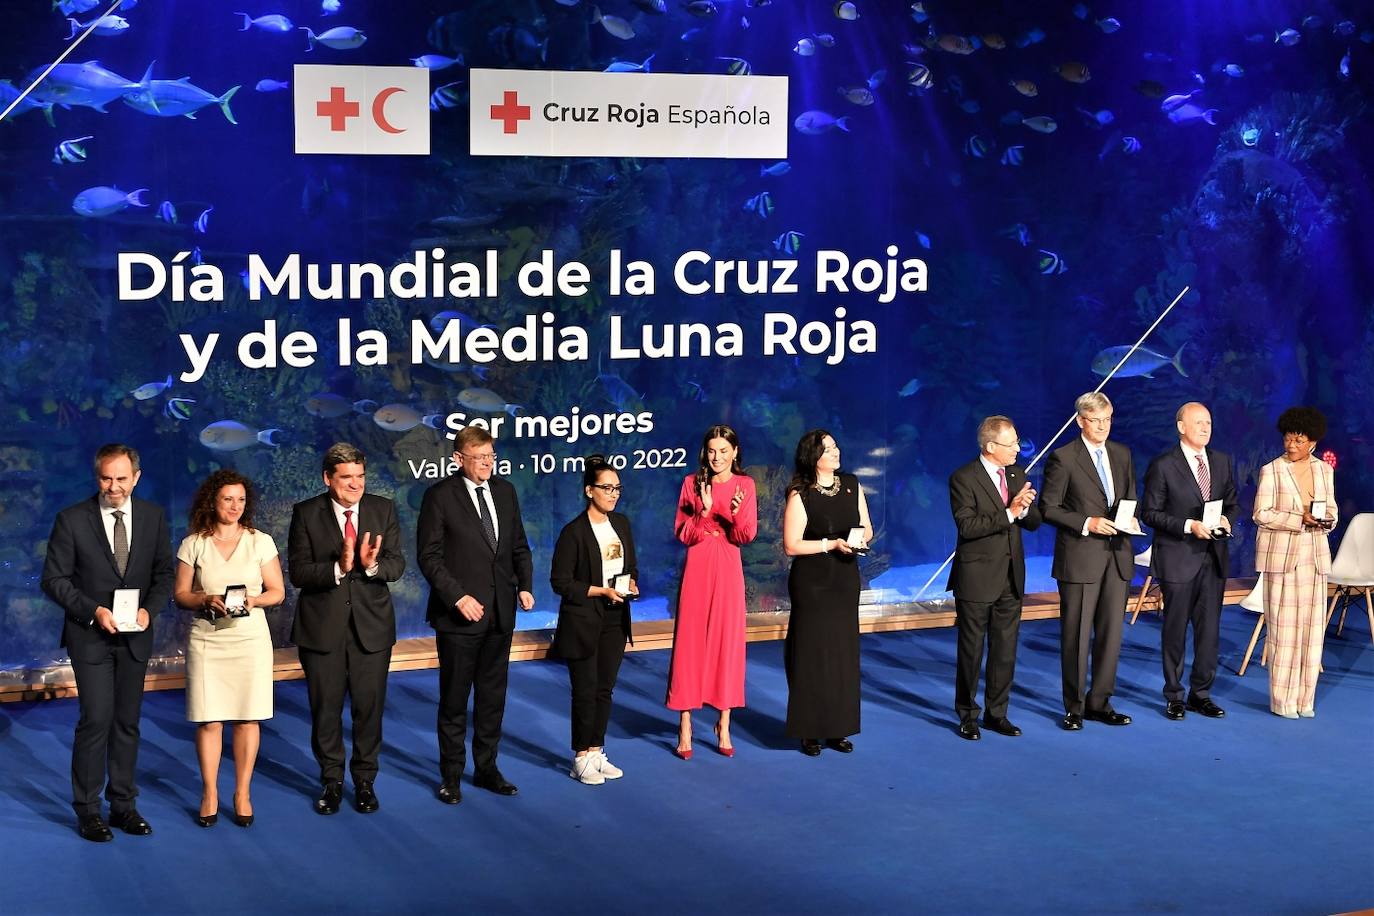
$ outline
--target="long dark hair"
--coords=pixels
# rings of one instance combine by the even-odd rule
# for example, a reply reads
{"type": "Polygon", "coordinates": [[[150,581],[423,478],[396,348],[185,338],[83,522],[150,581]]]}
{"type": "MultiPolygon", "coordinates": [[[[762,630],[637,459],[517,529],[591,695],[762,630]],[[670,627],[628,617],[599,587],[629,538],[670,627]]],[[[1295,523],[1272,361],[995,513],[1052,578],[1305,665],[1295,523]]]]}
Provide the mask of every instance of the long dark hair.
{"type": "Polygon", "coordinates": [[[797,444],[794,462],[795,467],[794,474],[787,488],[788,493],[797,492],[799,493],[816,484],[816,466],[825,451],[823,440],[831,435],[826,429],[813,429],[802,436],[797,444]]]}
{"type": "Polygon", "coordinates": [[[229,485],[242,485],[245,491],[245,507],[238,523],[247,530],[253,530],[253,514],[256,502],[254,487],[249,479],[233,469],[221,469],[210,474],[198,487],[192,499],[188,519],[188,525],[191,533],[206,536],[213,534],[216,521],[215,504],[220,490],[229,485]]]}
{"type": "Polygon", "coordinates": [[[584,496],[590,505],[591,499],[585,496],[586,488],[595,486],[601,473],[605,471],[612,471],[616,470],[602,454],[594,454],[586,457],[584,465],[583,484],[584,496]]]}
{"type": "Polygon", "coordinates": [[[696,477],[699,482],[703,483],[710,478],[711,472],[708,461],[708,450],[711,441],[716,438],[723,438],[737,451],[731,465],[731,471],[734,475],[743,473],[740,457],[740,448],[737,434],[733,428],[724,424],[719,424],[709,427],[705,432],[699,454],[699,466],[696,477]]]}

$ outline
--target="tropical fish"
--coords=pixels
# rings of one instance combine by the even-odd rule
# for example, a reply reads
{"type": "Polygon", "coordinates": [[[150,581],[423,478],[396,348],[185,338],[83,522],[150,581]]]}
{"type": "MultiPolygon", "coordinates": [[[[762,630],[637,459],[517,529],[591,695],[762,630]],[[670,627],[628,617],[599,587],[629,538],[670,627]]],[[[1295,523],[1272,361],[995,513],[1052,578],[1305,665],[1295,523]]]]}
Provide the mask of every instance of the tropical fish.
{"type": "Polygon", "coordinates": [[[745,29],[749,29],[751,24],[747,16],[741,16],[740,21],[741,28],[745,29]]]}
{"type": "Polygon", "coordinates": [[[1350,49],[1348,48],[1339,62],[1338,67],[1338,75],[1343,79],[1349,79],[1350,75],[1351,55],[1350,49]]]}
{"type": "Polygon", "coordinates": [[[1012,110],[1007,112],[999,119],[999,123],[1005,126],[1011,126],[1020,124],[1023,119],[1023,114],[1018,110],[1012,110]]]}
{"type": "Polygon", "coordinates": [[[317,35],[308,27],[301,27],[300,30],[306,31],[308,43],[307,51],[312,51],[317,42],[335,50],[351,50],[359,47],[366,42],[366,35],[355,27],[339,26],[317,35]]]}
{"type": "Polygon", "coordinates": [[[773,241],[773,247],[780,252],[790,255],[794,255],[799,251],[802,237],[804,239],[804,234],[794,230],[789,230],[784,232],[773,241]]]}
{"type": "Polygon", "coordinates": [[[794,119],[794,127],[800,132],[810,135],[820,135],[837,128],[848,133],[848,116],[837,119],[825,112],[817,110],[808,110],[794,119]]]}
{"type": "Polygon", "coordinates": [[[1229,63],[1220,70],[1231,78],[1239,78],[1243,76],[1245,71],[1241,65],[1233,63],[1229,63]]]}
{"type": "Polygon", "coordinates": [[[464,104],[468,98],[468,94],[462,87],[462,81],[456,81],[438,87],[431,95],[429,106],[431,110],[437,111],[443,108],[452,108],[464,104]]]}
{"type": "MultiPolygon", "coordinates": [[[[52,8],[59,11],[65,16],[85,13],[100,5],[100,0],[57,0],[52,8]]],[[[129,4],[123,4],[124,8],[128,8],[129,4]]]]}
{"type": "Polygon", "coordinates": [[[1338,22],[1334,25],[1332,30],[1334,34],[1347,37],[1353,34],[1357,26],[1352,20],[1346,19],[1338,22]]]}
{"type": "Polygon", "coordinates": [[[914,233],[918,243],[921,247],[927,250],[931,249],[932,245],[930,237],[917,229],[914,233]]]}
{"type": "Polygon", "coordinates": [[[1241,135],[1241,139],[1243,144],[1248,147],[1253,147],[1257,145],[1260,134],[1259,128],[1249,127],[1244,130],[1241,135]]]}
{"type": "Polygon", "coordinates": [[[683,383],[681,395],[683,399],[699,402],[705,402],[707,399],[707,391],[698,381],[694,380],[688,380],[683,383]]]}
{"type": "Polygon", "coordinates": [[[404,404],[394,403],[381,406],[371,416],[377,426],[392,432],[406,432],[421,424],[422,415],[413,408],[404,404]]]}
{"type": "Polygon", "coordinates": [[[473,329],[494,327],[494,325],[481,323],[466,313],[455,310],[445,310],[435,314],[429,321],[430,328],[437,333],[443,333],[451,323],[458,322],[459,330],[462,335],[468,335],[473,329]]]}
{"type": "MultiPolygon", "coordinates": [[[[50,125],[55,126],[53,115],[53,105],[52,101],[44,102],[35,99],[32,92],[16,105],[11,115],[15,117],[27,111],[34,110],[43,110],[47,121],[50,125]]],[[[20,90],[13,85],[10,80],[0,80],[0,111],[6,110],[20,97],[20,90]]]]}
{"type": "MultiPolygon", "coordinates": [[[[57,64],[34,89],[29,98],[33,99],[35,106],[57,104],[65,107],[86,106],[104,113],[106,104],[128,93],[147,89],[150,83],[151,64],[140,82],[135,83],[101,66],[93,60],[78,64],[68,63],[57,64]]],[[[41,67],[34,70],[26,80],[26,84],[36,83],[46,67],[41,67]]]]}
{"type": "Polygon", "coordinates": [[[924,65],[919,63],[907,62],[911,68],[908,72],[907,77],[907,83],[917,89],[925,90],[930,88],[933,82],[933,78],[930,69],[924,65]]]}
{"type": "Polygon", "coordinates": [[[642,63],[636,63],[632,61],[614,61],[606,68],[604,72],[651,72],[650,65],[655,54],[651,54],[642,63]]]}
{"type": "Polygon", "coordinates": [[[839,19],[847,21],[853,21],[859,19],[860,15],[854,3],[844,0],[844,2],[837,2],[834,6],[834,15],[839,19]]]}
{"type": "Polygon", "coordinates": [[[993,143],[977,135],[973,135],[969,137],[964,145],[964,153],[974,158],[984,158],[993,147],[993,143]]]}
{"type": "Polygon", "coordinates": [[[966,99],[961,102],[960,103],[959,107],[964,111],[971,114],[977,113],[981,110],[981,106],[979,102],[973,99],[966,99]]]}
{"type": "Polygon", "coordinates": [[[781,161],[769,166],[760,166],[760,176],[767,176],[778,177],[787,174],[791,169],[790,163],[786,161],[781,161]]]}
{"type": "Polygon", "coordinates": [[[483,388],[465,388],[458,394],[457,399],[461,405],[470,409],[486,413],[500,413],[504,411],[515,417],[518,410],[523,409],[521,405],[510,403],[499,395],[489,389],[483,388]]]}
{"type": "Polygon", "coordinates": [[[837,91],[841,95],[848,101],[853,104],[866,107],[872,105],[875,100],[872,91],[865,86],[856,86],[854,87],[838,87],[837,91]]]}
{"type": "Polygon", "coordinates": [[[918,24],[925,22],[930,18],[923,2],[913,2],[910,8],[912,17],[918,24]]]}
{"type": "Polygon", "coordinates": [[[743,75],[747,76],[753,73],[752,65],[746,59],[735,57],[724,57],[718,56],[716,59],[730,62],[727,68],[729,74],[734,75],[743,75]]]}
{"type": "Polygon", "coordinates": [[[633,39],[636,34],[630,23],[620,17],[612,15],[608,16],[601,13],[598,7],[593,6],[592,24],[600,23],[607,32],[613,36],[625,40],[633,39]]]}
{"type": "Polygon", "coordinates": [[[1005,166],[1020,166],[1023,160],[1024,150],[1024,145],[1015,145],[1007,148],[1002,155],[1000,159],[1001,164],[1005,166]]]}
{"type": "Polygon", "coordinates": [[[272,92],[288,89],[290,84],[289,81],[280,81],[269,79],[261,79],[255,86],[255,90],[259,92],[272,92]]]}
{"type": "Polygon", "coordinates": [[[1005,39],[1001,34],[995,33],[988,33],[981,36],[983,44],[987,47],[994,50],[1002,50],[1006,48],[1007,44],[1005,39]]]}
{"type": "Polygon", "coordinates": [[[444,69],[456,65],[461,66],[464,62],[462,53],[455,57],[449,57],[437,54],[427,54],[411,59],[414,66],[435,71],[444,69]]]}
{"type": "Polygon", "coordinates": [[[1297,44],[1301,41],[1301,33],[1292,28],[1287,28],[1280,32],[1275,32],[1274,43],[1281,43],[1286,46],[1291,47],[1297,44]]]}
{"type": "Polygon", "coordinates": [[[1166,113],[1169,120],[1176,124],[1182,124],[1200,120],[1212,125],[1216,124],[1215,116],[1219,110],[1214,108],[1204,109],[1191,103],[1186,103],[1166,113]]]}
{"type": "Polygon", "coordinates": [[[1000,231],[999,235],[1011,238],[1015,240],[1023,247],[1027,247],[1031,240],[1031,234],[1028,226],[1025,223],[1019,222],[1000,231]]]}
{"type": "Polygon", "coordinates": [[[866,84],[870,90],[877,90],[881,84],[885,81],[888,71],[885,69],[879,69],[871,74],[866,81],[866,84]]]}
{"type": "Polygon", "coordinates": [[[1057,129],[1057,123],[1053,118],[1046,116],[1036,116],[1022,119],[1021,123],[1026,126],[1035,131],[1047,134],[1052,133],[1057,129]]]}
{"type": "Polygon", "coordinates": [[[321,16],[330,16],[335,15],[341,11],[341,4],[340,0],[321,0],[321,16]]]}
{"type": "Polygon", "coordinates": [[[835,37],[829,33],[815,33],[813,37],[818,45],[825,48],[833,48],[836,43],[835,37]]]}
{"type": "Polygon", "coordinates": [[[1034,82],[1026,79],[1017,79],[1009,82],[1010,86],[1023,96],[1032,98],[1038,96],[1038,88],[1034,82]]]}
{"type": "Polygon", "coordinates": [[[1201,89],[1196,89],[1188,93],[1170,95],[1161,102],[1161,111],[1167,113],[1176,109],[1187,103],[1188,101],[1201,92],[1201,89]]]}
{"type": "Polygon", "coordinates": [[[1053,71],[1067,81],[1080,84],[1085,83],[1092,77],[1087,66],[1081,62],[1069,61],[1052,67],[1053,71]]]}
{"type": "Polygon", "coordinates": [[[80,215],[90,217],[108,216],[123,210],[130,206],[147,207],[142,197],[149,189],[143,188],[127,193],[112,187],[104,186],[97,186],[83,190],[73,200],[72,209],[80,215]]]}
{"type": "Polygon", "coordinates": [[[1121,26],[1120,21],[1113,17],[1097,20],[1096,24],[1099,29],[1106,34],[1110,34],[1119,30],[1121,26]]]}
{"type": "Polygon", "coordinates": [[[159,206],[156,218],[161,220],[171,225],[177,223],[177,212],[173,203],[169,200],[164,200],[159,206]]]}
{"type": "Polygon", "coordinates": [[[1018,453],[1020,457],[1029,457],[1035,453],[1036,449],[1036,444],[1030,438],[1020,438],[1018,445],[1018,453]]]}
{"type": "MultiPolygon", "coordinates": [[[[199,246],[194,246],[191,255],[192,263],[197,266],[203,264],[203,256],[199,246]]],[[[247,275],[247,271],[245,268],[242,273],[245,288],[248,288],[247,275]]]]}
{"type": "Polygon", "coordinates": [[[105,15],[82,24],[73,18],[68,18],[67,22],[71,25],[71,31],[66,40],[74,39],[77,34],[91,28],[94,34],[100,36],[111,36],[121,34],[129,29],[130,25],[126,19],[116,15],[105,15]]]}
{"type": "Polygon", "coordinates": [[[1042,29],[1037,27],[1031,29],[1017,37],[1014,41],[1015,46],[1019,48],[1024,48],[1044,41],[1048,34],[1042,29]]]}
{"type": "Polygon", "coordinates": [[[309,397],[305,403],[305,411],[312,416],[329,419],[334,419],[355,413],[369,415],[376,411],[379,405],[376,401],[366,399],[351,401],[339,395],[328,392],[322,392],[309,397]]]}
{"type": "Polygon", "coordinates": [[[1125,136],[1122,141],[1122,151],[1127,154],[1133,154],[1137,152],[1141,149],[1141,144],[1138,138],[1131,136],[1125,136]]]}
{"type": "Polygon", "coordinates": [[[659,15],[666,14],[667,10],[666,0],[632,0],[633,4],[642,10],[649,13],[659,15]]]}
{"type": "Polygon", "coordinates": [[[163,414],[168,417],[178,422],[190,419],[191,415],[190,405],[197,403],[196,399],[184,398],[170,398],[164,405],[163,414]]]}
{"type": "Polygon", "coordinates": [[[813,56],[816,51],[816,43],[811,39],[807,38],[803,38],[798,40],[792,49],[796,53],[801,56],[813,56]]]}
{"type": "Polygon", "coordinates": [[[1308,29],[1316,29],[1324,26],[1324,20],[1318,15],[1312,14],[1305,17],[1301,23],[1302,27],[1308,29]]]}
{"type": "Polygon", "coordinates": [[[83,162],[87,157],[87,153],[81,144],[87,140],[93,139],[93,136],[84,136],[79,138],[61,141],[55,148],[53,160],[55,164],[83,162]]]}
{"type": "Polygon", "coordinates": [[[241,86],[234,86],[218,97],[190,83],[188,76],[176,80],[151,80],[147,86],[140,86],[123,95],[124,104],[142,113],[164,117],[184,116],[194,119],[195,112],[211,104],[218,105],[224,116],[232,124],[238,124],[228,104],[241,86]]]}
{"type": "Polygon", "coordinates": [[[699,27],[694,27],[683,32],[680,36],[680,40],[686,42],[690,41],[694,39],[703,32],[703,29],[699,27]]]}
{"type": "Polygon", "coordinates": [[[976,50],[976,46],[965,36],[953,34],[942,34],[935,42],[936,46],[947,52],[963,56],[971,54],[976,50]]]}
{"type": "Polygon", "coordinates": [[[1086,21],[1090,14],[1089,8],[1083,2],[1078,2],[1071,10],[1073,17],[1086,21]]]}
{"type": "Polygon", "coordinates": [[[559,5],[570,7],[578,5],[580,2],[580,0],[554,0],[559,5]]]}
{"type": "Polygon", "coordinates": [[[715,15],[718,11],[716,4],[710,0],[690,0],[690,2],[684,2],[683,7],[687,12],[698,17],[703,18],[709,17],[715,15]]]}
{"type": "Polygon", "coordinates": [[[774,204],[770,192],[765,191],[750,198],[745,202],[742,209],[754,213],[762,218],[766,218],[771,215],[774,209],[774,204]]]}
{"type": "Polygon", "coordinates": [[[270,14],[255,18],[245,12],[235,12],[234,15],[243,16],[243,24],[240,31],[246,31],[255,27],[261,30],[270,32],[285,33],[289,32],[295,28],[291,20],[282,14],[270,14]]]}
{"type": "Polygon", "coordinates": [[[173,376],[169,373],[164,381],[144,383],[128,393],[136,400],[148,400],[156,397],[173,385],[173,376]]]}
{"type": "MultiPolygon", "coordinates": [[[[1171,358],[1143,347],[1137,348],[1116,373],[1116,377],[1141,377],[1152,378],[1155,371],[1166,366],[1172,366],[1184,379],[1189,377],[1183,367],[1181,360],[1182,351],[1188,346],[1186,341],[1171,358]]],[[[1128,344],[1104,349],[1094,356],[1091,367],[1095,374],[1106,377],[1132,349],[1128,344]]]]}
{"type": "Polygon", "coordinates": [[[1076,106],[1076,110],[1091,122],[1099,127],[1108,125],[1114,121],[1115,117],[1114,113],[1107,109],[1104,109],[1093,112],[1087,110],[1076,106]]]}
{"type": "Polygon", "coordinates": [[[215,451],[230,452],[240,450],[260,443],[272,447],[278,447],[279,443],[275,441],[276,434],[282,431],[276,427],[259,431],[234,420],[221,420],[209,425],[200,431],[198,438],[201,444],[215,451]]]}
{"type": "Polygon", "coordinates": [[[1039,272],[1043,275],[1063,274],[1067,271],[1066,262],[1056,253],[1043,249],[1039,249],[1040,256],[1037,263],[1039,272]]]}
{"type": "Polygon", "coordinates": [[[922,388],[922,382],[917,378],[913,377],[900,388],[897,391],[897,396],[903,398],[912,396],[922,388]]]}
{"type": "Polygon", "coordinates": [[[198,216],[193,225],[194,231],[203,234],[207,233],[209,217],[214,208],[212,205],[206,209],[198,216]]]}

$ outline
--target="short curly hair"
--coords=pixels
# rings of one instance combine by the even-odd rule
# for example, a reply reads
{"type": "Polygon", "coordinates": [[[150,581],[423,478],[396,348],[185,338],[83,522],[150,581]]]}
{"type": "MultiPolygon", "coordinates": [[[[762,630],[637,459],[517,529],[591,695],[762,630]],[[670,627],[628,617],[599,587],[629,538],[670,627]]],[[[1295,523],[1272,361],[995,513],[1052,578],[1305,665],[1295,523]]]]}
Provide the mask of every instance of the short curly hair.
{"type": "Polygon", "coordinates": [[[1325,436],[1327,431],[1327,420],[1324,414],[1316,408],[1305,406],[1297,406],[1286,409],[1278,418],[1276,426],[1280,435],[1300,434],[1315,442],[1325,436]]]}
{"type": "Polygon", "coordinates": [[[245,491],[245,507],[239,522],[245,529],[253,530],[253,517],[256,501],[254,487],[249,479],[233,469],[220,469],[209,475],[198,487],[193,497],[188,515],[190,533],[205,536],[212,535],[216,521],[215,505],[219,492],[224,487],[237,484],[243,486],[245,491]]]}

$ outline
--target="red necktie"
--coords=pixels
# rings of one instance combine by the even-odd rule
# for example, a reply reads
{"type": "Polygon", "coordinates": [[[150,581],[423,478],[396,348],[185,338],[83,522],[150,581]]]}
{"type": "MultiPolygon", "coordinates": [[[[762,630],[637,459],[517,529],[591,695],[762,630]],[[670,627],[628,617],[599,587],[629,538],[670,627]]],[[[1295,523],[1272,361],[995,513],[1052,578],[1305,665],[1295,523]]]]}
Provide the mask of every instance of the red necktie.
{"type": "Polygon", "coordinates": [[[999,492],[1005,507],[1008,503],[1009,499],[1009,494],[1006,481],[1005,473],[1005,469],[999,467],[997,471],[998,475],[998,480],[999,492]]]}
{"type": "Polygon", "coordinates": [[[1202,455],[1196,455],[1195,457],[1198,464],[1197,471],[1197,475],[1200,492],[1205,501],[1210,499],[1211,484],[1209,471],[1202,455]]]}
{"type": "Polygon", "coordinates": [[[357,534],[356,529],[352,520],[353,510],[349,509],[344,511],[345,519],[344,534],[345,538],[356,542],[357,534]]]}

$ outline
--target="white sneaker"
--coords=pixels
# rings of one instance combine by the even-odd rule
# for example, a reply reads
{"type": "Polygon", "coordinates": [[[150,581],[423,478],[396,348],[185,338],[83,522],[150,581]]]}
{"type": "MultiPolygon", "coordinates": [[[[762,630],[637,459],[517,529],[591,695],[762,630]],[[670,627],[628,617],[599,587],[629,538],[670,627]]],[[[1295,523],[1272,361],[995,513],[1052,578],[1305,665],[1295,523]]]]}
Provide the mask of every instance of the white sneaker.
{"type": "Polygon", "coordinates": [[[605,782],[606,777],[602,773],[597,766],[600,755],[590,753],[575,758],[569,773],[570,777],[574,778],[587,785],[599,785],[605,782]]]}
{"type": "Polygon", "coordinates": [[[598,752],[596,755],[598,759],[597,766],[599,772],[604,779],[618,779],[624,775],[624,771],[611,763],[604,752],[598,752]]]}

